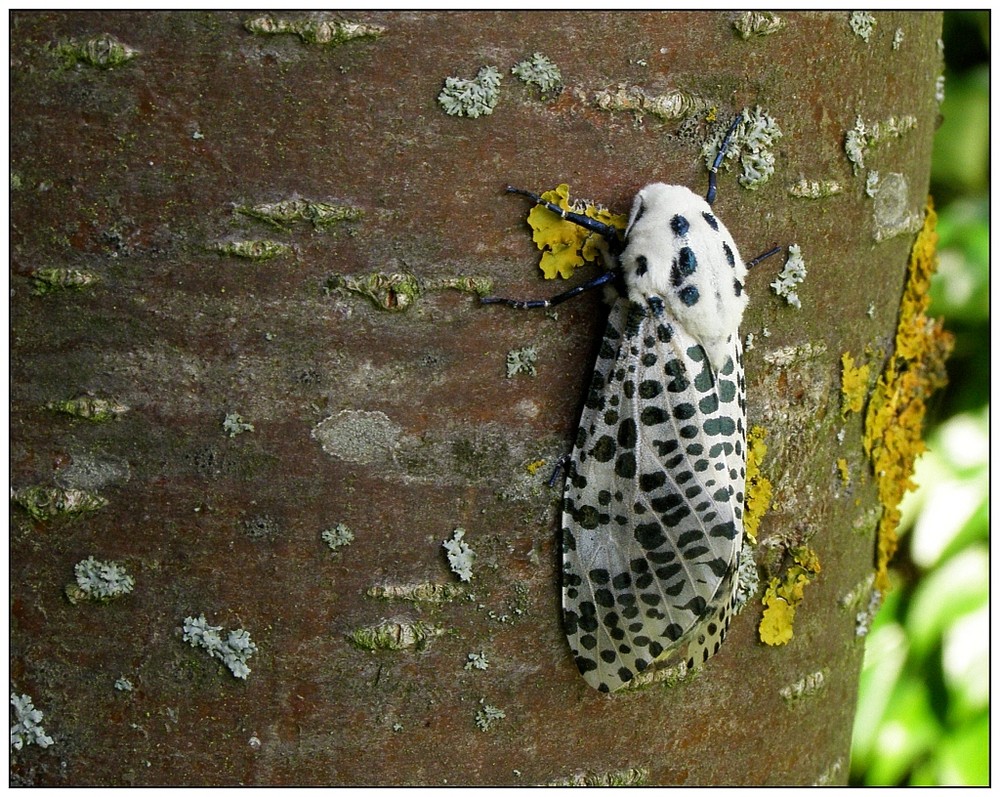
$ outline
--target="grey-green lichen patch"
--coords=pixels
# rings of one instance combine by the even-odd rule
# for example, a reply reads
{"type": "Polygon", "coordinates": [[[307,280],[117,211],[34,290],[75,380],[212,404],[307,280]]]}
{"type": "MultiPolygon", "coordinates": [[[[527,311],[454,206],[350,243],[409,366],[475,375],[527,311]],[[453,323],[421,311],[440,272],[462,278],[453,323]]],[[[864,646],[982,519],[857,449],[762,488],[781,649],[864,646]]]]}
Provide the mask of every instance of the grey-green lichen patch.
{"type": "Polygon", "coordinates": [[[487,670],[490,665],[487,656],[483,651],[469,653],[467,656],[467,660],[464,666],[464,670],[487,670]]]}
{"type": "Polygon", "coordinates": [[[366,274],[352,275],[335,274],[328,277],[324,286],[324,292],[344,291],[368,297],[378,309],[401,313],[411,307],[423,292],[451,289],[483,296],[487,295],[493,290],[493,282],[490,278],[473,276],[453,276],[422,278],[408,272],[371,272],[366,274]]]}
{"type": "Polygon", "coordinates": [[[561,73],[557,65],[541,53],[535,52],[531,58],[520,62],[511,69],[512,73],[525,83],[537,85],[543,95],[551,96],[557,94],[563,87],[561,73]]]}
{"type": "Polygon", "coordinates": [[[475,559],[475,553],[464,540],[465,529],[457,528],[453,531],[452,537],[443,541],[442,546],[445,550],[451,570],[464,582],[470,581],[472,577],[472,569],[475,559]]]}
{"type": "Polygon", "coordinates": [[[867,43],[869,40],[877,24],[876,20],[870,12],[864,11],[855,11],[850,13],[849,20],[849,24],[853,32],[867,43]]]}
{"type": "Polygon", "coordinates": [[[556,779],[543,785],[552,787],[614,787],[643,786],[648,784],[649,776],[649,770],[644,767],[636,767],[597,773],[591,772],[577,773],[566,778],[556,779]]]}
{"type": "Polygon", "coordinates": [[[10,700],[13,709],[14,721],[10,729],[10,744],[13,749],[20,750],[27,745],[35,744],[43,748],[50,746],[55,742],[46,732],[41,723],[44,716],[42,712],[34,707],[32,699],[27,693],[19,695],[12,690],[10,700]]]}
{"type": "Polygon", "coordinates": [[[507,378],[512,378],[519,374],[526,374],[533,377],[537,374],[535,365],[538,355],[537,350],[533,345],[509,351],[506,358],[507,378]]]}
{"type": "Polygon", "coordinates": [[[923,223],[923,211],[912,210],[909,204],[909,185],[905,175],[898,173],[889,173],[881,176],[875,187],[873,217],[875,241],[883,241],[898,235],[919,231],[923,223]]]}
{"type": "Polygon", "coordinates": [[[685,91],[673,89],[663,94],[651,95],[640,87],[622,83],[612,89],[603,90],[595,94],[593,101],[597,108],[608,111],[631,111],[637,114],[650,115],[662,121],[675,120],[704,111],[708,108],[709,103],[702,98],[685,91]]]}
{"type": "Polygon", "coordinates": [[[95,422],[103,422],[111,420],[127,412],[130,408],[126,405],[113,399],[95,396],[86,395],[68,399],[50,401],[45,405],[46,409],[95,422]]]}
{"type": "Polygon", "coordinates": [[[801,302],[796,292],[797,286],[806,278],[807,270],[798,244],[791,244],[788,248],[788,257],[784,267],[770,287],[779,296],[785,298],[786,302],[797,309],[801,309],[801,302]]]}
{"type": "Polygon", "coordinates": [[[312,437],[318,441],[325,452],[341,460],[361,464],[380,464],[392,462],[403,431],[382,412],[347,409],[322,421],[312,430],[312,437]]]}
{"type": "Polygon", "coordinates": [[[772,12],[763,11],[747,11],[738,15],[733,22],[733,26],[742,39],[747,40],[754,36],[765,36],[778,32],[786,26],[785,20],[772,12]]]}
{"type": "Polygon", "coordinates": [[[881,507],[875,506],[863,511],[852,521],[851,526],[854,533],[859,537],[866,538],[870,536],[876,531],[882,512],[881,507]]]}
{"type": "Polygon", "coordinates": [[[11,499],[23,508],[35,519],[43,521],[64,515],[74,515],[100,509],[108,504],[107,499],[95,493],[78,489],[55,487],[31,486],[11,491],[11,499]]]}
{"type": "Polygon", "coordinates": [[[815,786],[822,786],[841,785],[841,772],[844,766],[844,762],[843,758],[838,756],[817,778],[813,784],[815,786]]]}
{"type": "Polygon", "coordinates": [[[833,179],[821,180],[808,180],[802,177],[800,180],[789,187],[789,194],[797,198],[816,199],[822,199],[842,193],[843,187],[839,181],[833,179]]]}
{"type": "Polygon", "coordinates": [[[814,697],[823,690],[826,684],[826,672],[821,670],[809,674],[794,683],[779,689],[780,696],[789,704],[797,703],[805,698],[814,697]]]}
{"type": "MultiPolygon", "coordinates": [[[[766,343],[760,347],[768,384],[782,384],[783,389],[769,392],[767,396],[762,396],[757,415],[759,423],[765,430],[783,424],[802,430],[801,434],[784,440],[779,436],[768,437],[768,460],[780,463],[794,461],[827,440],[831,424],[817,424],[817,415],[822,416],[836,390],[833,385],[835,371],[830,368],[826,345],[823,341],[807,341],[802,344],[768,349],[766,343]]],[[[814,487],[807,484],[804,488],[794,479],[774,478],[771,510],[786,513],[798,511],[808,514],[816,499],[814,487]]],[[[769,554],[762,541],[758,548],[758,560],[766,574],[769,554]]]]}
{"type": "Polygon", "coordinates": [[[747,539],[744,538],[740,554],[737,576],[738,581],[734,599],[733,614],[738,614],[758,592],[760,580],[758,567],[756,563],[754,549],[747,539]]]}
{"type": "Polygon", "coordinates": [[[444,86],[437,98],[439,103],[448,115],[476,118],[485,115],[491,115],[499,99],[499,92],[502,76],[495,66],[484,66],[478,72],[475,78],[469,79],[446,77],[444,86]]]}
{"type": "MultiPolygon", "coordinates": [[[[310,433],[326,454],[338,460],[377,468],[384,477],[419,483],[461,485],[478,484],[500,489],[514,488],[509,498],[532,500],[544,493],[545,473],[524,474],[524,462],[538,457],[538,442],[531,439],[514,437],[500,424],[451,421],[443,427],[425,430],[418,434],[407,432],[380,410],[343,409],[318,422],[310,433]],[[512,485],[514,478],[532,483],[512,485]]],[[[381,394],[376,391],[370,394],[373,403],[381,400],[381,394]]],[[[560,447],[554,440],[551,445],[553,453],[560,447]]],[[[369,385],[362,385],[361,391],[371,390],[369,385]]]]}
{"type": "Polygon", "coordinates": [[[207,651],[209,655],[222,661],[230,670],[234,677],[245,680],[251,670],[246,664],[257,650],[256,644],[251,641],[249,633],[242,628],[228,631],[224,640],[220,633],[224,628],[209,625],[203,613],[197,618],[190,616],[183,618],[183,641],[187,642],[193,647],[200,647],[207,651]]]}
{"type": "Polygon", "coordinates": [[[91,601],[104,603],[119,598],[132,592],[135,584],[134,578],[130,575],[122,564],[112,561],[100,561],[91,556],[75,565],[74,569],[76,582],[68,584],[65,589],[65,593],[70,603],[75,605],[83,601],[91,601]]]}
{"type": "Polygon", "coordinates": [[[245,29],[254,35],[270,35],[291,34],[298,35],[304,43],[337,46],[357,39],[377,39],[386,32],[386,27],[374,24],[354,22],[345,20],[319,20],[311,19],[289,20],[265,15],[245,20],[244,25],[245,29]]]}
{"type": "Polygon", "coordinates": [[[222,424],[223,431],[231,438],[235,437],[246,432],[250,432],[254,431],[254,427],[252,423],[247,422],[239,413],[231,412],[224,417],[222,424]]]}
{"type": "Polygon", "coordinates": [[[298,223],[310,223],[318,231],[339,223],[359,220],[363,215],[363,211],[351,205],[293,197],[289,199],[271,203],[262,203],[254,205],[236,205],[235,212],[268,223],[280,229],[285,230],[298,223]]]}
{"type": "Polygon", "coordinates": [[[410,584],[393,584],[372,586],[364,593],[369,597],[384,600],[401,600],[416,603],[444,603],[452,601],[465,595],[465,591],[463,587],[457,584],[447,584],[427,582],[410,584]]]}
{"type": "Polygon", "coordinates": [[[450,290],[456,290],[481,296],[486,296],[492,292],[494,283],[491,278],[479,276],[443,276],[423,278],[419,280],[422,290],[427,291],[450,290]]]}
{"type": "Polygon", "coordinates": [[[492,729],[495,724],[506,718],[505,712],[501,709],[495,706],[485,703],[485,699],[480,700],[481,707],[477,712],[475,718],[475,724],[481,731],[486,732],[492,729]]]}
{"type": "Polygon", "coordinates": [[[334,553],[340,549],[354,542],[355,536],[349,527],[343,523],[339,523],[332,527],[321,532],[321,538],[334,553]]]}
{"type": "Polygon", "coordinates": [[[124,692],[131,692],[134,690],[134,686],[131,680],[124,676],[120,676],[114,683],[114,688],[119,691],[124,692]]]}
{"type": "MultiPolygon", "coordinates": [[[[742,111],[739,122],[733,132],[721,165],[728,168],[731,163],[741,165],[740,184],[749,190],[754,190],[765,184],[774,172],[775,165],[774,144],[783,134],[775,120],[758,105],[751,111],[748,107],[742,111]]],[[[716,127],[715,134],[702,146],[702,153],[708,168],[712,167],[722,142],[729,128],[729,124],[721,124],[716,127]]]]}
{"type": "Polygon", "coordinates": [[[871,592],[867,606],[862,610],[856,613],[855,620],[855,633],[856,637],[861,638],[865,637],[869,632],[872,624],[881,606],[884,597],[881,591],[873,588],[871,592]]]}
{"type": "Polygon", "coordinates": [[[223,241],[213,243],[209,248],[221,255],[235,257],[256,262],[263,262],[278,257],[288,255],[292,250],[290,245],[267,239],[223,241]]]}
{"type": "Polygon", "coordinates": [[[623,691],[639,690],[655,684],[659,684],[669,688],[673,687],[686,680],[693,675],[695,670],[688,668],[686,661],[681,661],[674,665],[665,667],[650,667],[638,674],[623,687],[623,691]]]}
{"type": "Polygon", "coordinates": [[[107,69],[123,65],[134,58],[139,54],[138,50],[122,42],[113,35],[105,33],[80,42],[71,40],[58,44],[55,51],[62,59],[65,66],[69,67],[81,62],[90,66],[107,69]]]}
{"type": "Polygon", "coordinates": [[[878,186],[880,179],[880,173],[876,170],[870,170],[866,176],[865,189],[865,194],[870,198],[874,198],[878,192],[878,186]]]}
{"type": "Polygon", "coordinates": [[[822,342],[807,342],[800,345],[786,346],[771,350],[764,354],[764,359],[767,364],[782,369],[786,369],[803,364],[817,361],[823,357],[827,351],[827,345],[822,342]]]}
{"type": "Polygon", "coordinates": [[[883,121],[866,123],[859,114],[856,118],[855,127],[845,133],[845,152],[853,167],[854,175],[858,174],[865,169],[865,159],[876,145],[892,139],[900,137],[914,128],[917,123],[916,117],[912,115],[896,116],[891,116],[883,121]]]}
{"type": "Polygon", "coordinates": [[[412,648],[418,651],[425,649],[432,639],[443,633],[443,629],[421,621],[391,620],[384,620],[376,625],[361,627],[350,632],[347,636],[350,642],[360,649],[371,651],[384,650],[400,651],[412,648]]]}
{"type": "Polygon", "coordinates": [[[393,273],[373,272],[368,274],[354,275],[335,274],[328,277],[324,287],[325,292],[346,291],[368,297],[378,308],[392,312],[399,312],[408,309],[420,294],[421,288],[417,277],[410,273],[393,273]]]}
{"type": "Polygon", "coordinates": [[[53,267],[51,268],[40,268],[33,271],[31,275],[33,293],[40,296],[64,290],[83,290],[92,286],[99,282],[100,278],[96,273],[82,269],[53,267]]]}
{"type": "Polygon", "coordinates": [[[855,613],[855,634],[859,639],[867,636],[871,625],[882,603],[883,595],[881,591],[874,588],[875,574],[871,572],[868,576],[838,600],[838,604],[847,611],[855,613]]]}

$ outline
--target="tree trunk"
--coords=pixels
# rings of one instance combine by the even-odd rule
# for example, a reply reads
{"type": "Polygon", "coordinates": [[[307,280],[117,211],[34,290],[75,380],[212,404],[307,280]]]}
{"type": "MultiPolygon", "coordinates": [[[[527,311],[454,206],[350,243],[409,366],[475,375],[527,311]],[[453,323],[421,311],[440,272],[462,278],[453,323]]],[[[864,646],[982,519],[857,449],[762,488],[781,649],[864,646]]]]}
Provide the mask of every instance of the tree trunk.
{"type": "Polygon", "coordinates": [[[53,743],[14,752],[13,779],[38,784],[534,784],[538,783],[781,784],[845,781],[863,641],[855,629],[871,592],[879,495],[861,444],[862,415],[841,413],[841,354],[870,363],[872,379],[890,352],[913,234],[922,219],[937,106],[939,14],[881,13],[870,21],[844,12],[785,14],[742,39],[730,13],[395,13],[243,15],[232,13],[13,13],[11,27],[11,691],[31,696],[53,743]],[[758,106],[779,125],[773,175],[752,192],[740,186],[738,169],[720,173],[717,209],[747,258],[776,245],[799,244],[808,268],[797,310],[768,287],[783,266],[769,259],[749,274],[748,423],[767,430],[763,471],[775,488],[755,552],[763,584],[733,623],[723,649],[691,678],[605,696],[577,674],[559,620],[558,490],[545,486],[554,460],[569,449],[604,322],[600,296],[588,295],[547,314],[478,305],[479,276],[507,297],[552,296],[566,284],[540,281],[523,198],[503,194],[506,183],[543,192],[560,184],[621,214],[644,183],[663,180],[704,192],[708,178],[700,148],[716,121],[758,106]],[[763,586],[786,578],[801,547],[819,556],[786,645],[760,641],[763,586]],[[117,599],[88,590],[86,559],[121,564],[135,588],[117,599]],[[538,51],[558,67],[563,88],[522,81],[510,69],[538,51]],[[499,70],[500,88],[444,93],[446,77],[475,81],[487,65],[499,70]],[[242,627],[257,647],[250,657],[225,635],[242,627]],[[470,582],[461,581],[463,541],[474,551],[470,582]],[[317,26],[321,20],[360,22],[380,28],[317,26]],[[868,131],[848,157],[859,117],[868,131]],[[193,630],[201,614],[221,637],[193,630]]]}

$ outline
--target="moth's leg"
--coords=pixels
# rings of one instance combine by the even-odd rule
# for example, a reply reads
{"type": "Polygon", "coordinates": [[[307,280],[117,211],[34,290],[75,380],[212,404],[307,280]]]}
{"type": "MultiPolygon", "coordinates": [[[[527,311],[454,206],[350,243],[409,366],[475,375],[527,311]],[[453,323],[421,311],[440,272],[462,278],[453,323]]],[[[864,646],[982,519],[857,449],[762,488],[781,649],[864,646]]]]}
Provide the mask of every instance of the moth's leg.
{"type": "Polygon", "coordinates": [[[480,304],[503,304],[518,309],[550,308],[579,295],[586,291],[606,284],[614,279],[618,274],[614,271],[606,271],[591,280],[548,299],[528,300],[518,300],[500,297],[481,297],[480,304]]]}
{"type": "Polygon", "coordinates": [[[568,454],[564,454],[558,458],[553,467],[553,471],[546,485],[550,488],[554,486],[560,474],[566,470],[566,467],[570,460],[570,456],[568,454]]]}

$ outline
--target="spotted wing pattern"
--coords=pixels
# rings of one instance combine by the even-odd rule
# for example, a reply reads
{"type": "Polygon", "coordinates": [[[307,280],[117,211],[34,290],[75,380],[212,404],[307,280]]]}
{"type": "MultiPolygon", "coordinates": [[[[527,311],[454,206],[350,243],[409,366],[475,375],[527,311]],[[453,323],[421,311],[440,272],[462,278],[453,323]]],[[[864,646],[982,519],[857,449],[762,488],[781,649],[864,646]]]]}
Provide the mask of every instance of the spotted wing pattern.
{"type": "Polygon", "coordinates": [[[566,633],[580,671],[590,685],[602,691],[616,691],[645,669],[684,657],[696,667],[718,649],[728,623],[742,538],[745,473],[745,390],[739,335],[731,335],[731,354],[717,372],[712,367],[703,347],[666,312],[662,300],[654,296],[643,305],[621,297],[612,307],[567,472],[563,516],[563,610],[566,633]]]}

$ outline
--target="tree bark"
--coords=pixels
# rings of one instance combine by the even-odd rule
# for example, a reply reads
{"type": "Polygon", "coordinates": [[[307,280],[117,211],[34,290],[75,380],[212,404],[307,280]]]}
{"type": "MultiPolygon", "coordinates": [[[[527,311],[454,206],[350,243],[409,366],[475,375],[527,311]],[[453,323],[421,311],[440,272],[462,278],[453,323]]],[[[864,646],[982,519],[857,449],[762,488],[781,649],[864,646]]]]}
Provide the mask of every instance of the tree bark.
{"type": "Polygon", "coordinates": [[[846,12],[785,14],[779,30],[742,39],[730,13],[430,13],[284,14],[250,26],[250,14],[15,12],[11,18],[11,488],[11,691],[30,694],[54,745],[15,752],[11,778],[38,784],[528,784],[545,783],[760,784],[845,783],[863,640],[856,635],[857,611],[871,590],[879,500],[861,445],[861,416],[841,417],[841,353],[871,360],[873,376],[891,346],[910,247],[926,198],[940,64],[940,14],[876,13],[872,30],[846,12]],[[574,668],[559,620],[558,491],[545,486],[553,460],[568,450],[604,322],[600,297],[587,295],[550,313],[479,307],[473,277],[489,279],[501,295],[549,297],[566,285],[540,282],[523,199],[503,194],[507,183],[543,192],[559,184],[625,214],[637,189],[656,180],[705,190],[707,121],[759,106],[779,124],[773,177],[753,192],[739,186],[736,170],[720,174],[717,210],[748,258],[775,245],[799,243],[808,267],[797,310],[768,288],[782,264],[767,261],[749,274],[748,422],[768,431],[763,470],[775,487],[756,553],[763,579],[787,573],[790,548],[808,544],[823,567],[806,589],[787,645],[760,642],[761,590],[734,621],[722,650],[693,678],[607,697],[587,687],[574,668]],[[256,646],[245,681],[183,638],[185,619],[200,617],[226,631],[245,628],[256,646]],[[136,581],[130,594],[103,602],[65,598],[77,564],[89,557],[120,563],[136,581]],[[502,76],[495,108],[477,118],[448,115],[438,98],[448,76],[470,81],[491,64],[502,76]],[[543,90],[512,75],[511,68],[538,51],[558,66],[564,88],[543,90]],[[475,555],[468,584],[451,570],[444,545],[458,527],[475,555]],[[876,134],[857,169],[844,146],[859,117],[876,134]],[[303,24],[344,19],[385,28],[341,43],[347,29],[303,24]],[[508,377],[507,353],[532,346],[534,365],[508,377]],[[653,97],[679,97],[688,114],[664,119],[653,97]],[[633,98],[634,111],[599,108],[602,92],[633,98]],[[815,199],[796,195],[800,179],[822,181],[815,199]]]}

